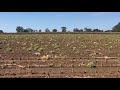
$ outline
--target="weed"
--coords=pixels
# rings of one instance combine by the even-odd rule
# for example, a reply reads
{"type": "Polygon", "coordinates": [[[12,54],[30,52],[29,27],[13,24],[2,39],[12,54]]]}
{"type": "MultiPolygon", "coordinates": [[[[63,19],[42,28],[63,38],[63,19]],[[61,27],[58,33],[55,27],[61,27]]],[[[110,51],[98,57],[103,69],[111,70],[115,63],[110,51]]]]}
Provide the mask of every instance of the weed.
{"type": "Polygon", "coordinates": [[[50,65],[49,63],[49,67],[54,67],[55,65],[51,63],[50,65]]]}
{"type": "Polygon", "coordinates": [[[52,46],[55,50],[56,49],[60,48],[59,44],[52,44],[52,46]]]}
{"type": "Polygon", "coordinates": [[[41,57],[42,60],[46,60],[50,59],[50,56],[48,55],[45,56],[45,55],[41,57]]]}
{"type": "Polygon", "coordinates": [[[12,50],[13,49],[9,47],[7,48],[6,49],[7,52],[11,52],[12,50]]]}
{"type": "Polygon", "coordinates": [[[96,64],[93,60],[91,63],[90,61],[87,65],[87,67],[94,68],[96,67],[96,64]]]}
{"type": "Polygon", "coordinates": [[[76,47],[73,47],[73,51],[77,50],[76,49],[76,47]]]}
{"type": "Polygon", "coordinates": [[[38,45],[37,47],[36,45],[34,48],[35,51],[39,49],[38,45]]]}
{"type": "Polygon", "coordinates": [[[26,50],[28,51],[32,51],[32,47],[31,47],[26,50]]]}
{"type": "Polygon", "coordinates": [[[36,51],[41,52],[45,49],[41,48],[37,48],[39,49],[36,51]]]}

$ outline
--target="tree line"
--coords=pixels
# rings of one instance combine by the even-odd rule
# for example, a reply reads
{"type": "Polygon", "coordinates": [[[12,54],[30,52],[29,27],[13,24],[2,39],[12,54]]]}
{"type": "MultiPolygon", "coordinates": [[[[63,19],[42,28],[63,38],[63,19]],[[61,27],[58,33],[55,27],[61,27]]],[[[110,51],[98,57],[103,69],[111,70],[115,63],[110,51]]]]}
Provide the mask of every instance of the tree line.
{"type": "MultiPolygon", "coordinates": [[[[74,28],[72,32],[120,32],[120,22],[111,29],[113,30],[108,30],[104,31],[99,29],[95,29],[87,28],[82,29],[74,28]]],[[[30,28],[25,29],[21,26],[17,26],[16,31],[19,32],[33,32],[31,33],[36,32],[43,32],[40,30],[34,30],[30,28]]],[[[45,32],[59,32],[56,30],[58,29],[54,29],[51,31],[47,28],[46,27],[45,32]]],[[[60,32],[69,32],[71,31],[67,31],[67,27],[61,27],[62,31],[60,32]]]]}
{"type": "MultiPolygon", "coordinates": [[[[87,28],[82,29],[74,28],[73,31],[70,32],[120,32],[120,22],[111,29],[113,30],[108,30],[104,31],[99,29],[95,29],[87,28]]],[[[28,28],[24,29],[22,26],[18,26],[17,25],[16,30],[17,33],[22,32],[27,32],[31,33],[42,32],[41,28],[40,30],[33,30],[32,28],[28,28]]],[[[56,29],[54,29],[51,31],[47,28],[46,27],[45,32],[57,32],[59,31],[56,29]]],[[[61,27],[62,31],[60,32],[69,32],[71,31],[67,31],[67,27],[61,27]]],[[[4,33],[3,30],[0,30],[0,33],[4,33]]]]}
{"type": "MultiPolygon", "coordinates": [[[[74,28],[72,32],[103,32],[103,30],[97,29],[86,28],[82,29],[74,28]]],[[[31,33],[38,32],[43,32],[40,30],[34,30],[30,28],[25,29],[21,26],[17,26],[16,31],[19,32],[27,32],[31,33]]],[[[57,32],[59,31],[56,29],[52,29],[54,30],[50,31],[47,27],[44,32],[57,32]]],[[[62,31],[60,32],[69,32],[71,31],[67,31],[67,27],[61,27],[62,31]]]]}

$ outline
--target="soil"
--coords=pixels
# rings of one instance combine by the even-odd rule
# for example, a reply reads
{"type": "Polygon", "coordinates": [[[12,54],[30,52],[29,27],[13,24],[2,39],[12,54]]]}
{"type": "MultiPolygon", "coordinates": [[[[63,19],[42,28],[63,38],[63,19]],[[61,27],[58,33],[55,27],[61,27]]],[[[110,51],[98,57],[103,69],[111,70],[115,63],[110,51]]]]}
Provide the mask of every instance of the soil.
{"type": "Polygon", "coordinates": [[[120,47],[118,47],[120,44],[120,37],[117,35],[88,35],[59,35],[49,35],[44,34],[46,35],[1,35],[0,38],[0,78],[120,78],[120,60],[119,53],[120,53],[119,49],[120,47]],[[38,43],[38,46],[43,48],[45,49],[41,52],[34,50],[34,45],[38,43]],[[91,68],[87,66],[88,63],[93,61],[97,64],[95,68],[91,68]],[[61,46],[58,50],[58,51],[52,47],[52,44],[54,44],[57,43],[61,46]],[[44,55],[49,55],[49,58],[44,60],[41,57],[44,55]],[[29,51],[27,50],[31,45],[30,46],[31,42],[33,44],[33,48],[29,51]],[[11,51],[7,51],[8,47],[12,49],[11,51]],[[52,51],[56,51],[53,54],[52,51]],[[37,55],[35,53],[41,53],[37,55]]]}

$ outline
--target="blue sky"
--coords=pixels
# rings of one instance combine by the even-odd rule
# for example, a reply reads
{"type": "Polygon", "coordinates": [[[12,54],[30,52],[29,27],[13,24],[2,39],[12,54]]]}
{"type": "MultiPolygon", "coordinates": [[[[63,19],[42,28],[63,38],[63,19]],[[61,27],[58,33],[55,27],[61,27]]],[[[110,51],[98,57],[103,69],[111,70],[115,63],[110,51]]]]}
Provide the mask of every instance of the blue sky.
{"type": "Polygon", "coordinates": [[[23,28],[30,28],[39,30],[40,28],[43,31],[45,31],[46,28],[49,28],[51,32],[53,28],[58,29],[58,31],[61,31],[61,27],[63,26],[67,27],[67,30],[72,31],[73,31],[73,28],[84,29],[85,27],[92,28],[92,29],[96,28],[104,30],[112,29],[113,26],[117,24],[120,20],[120,12],[0,12],[0,29],[4,31],[5,32],[16,32],[16,27],[19,26],[23,26],[23,28]]]}

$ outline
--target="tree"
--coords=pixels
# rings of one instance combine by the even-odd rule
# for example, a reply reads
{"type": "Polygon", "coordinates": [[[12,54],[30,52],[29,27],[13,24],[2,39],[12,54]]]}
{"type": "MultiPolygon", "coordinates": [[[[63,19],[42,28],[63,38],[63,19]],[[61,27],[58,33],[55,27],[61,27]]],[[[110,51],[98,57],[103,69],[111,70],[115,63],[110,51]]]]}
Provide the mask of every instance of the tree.
{"type": "Polygon", "coordinates": [[[33,30],[34,33],[37,31],[33,30]]]}
{"type": "Polygon", "coordinates": [[[93,29],[93,32],[99,32],[99,29],[93,29]]]}
{"type": "Polygon", "coordinates": [[[103,32],[103,30],[100,30],[100,32],[103,32]]]}
{"type": "Polygon", "coordinates": [[[17,26],[16,31],[19,32],[23,32],[24,30],[25,29],[21,26],[17,26]]]}
{"type": "Polygon", "coordinates": [[[111,32],[113,30],[107,30],[104,32],[111,32]]]}
{"type": "Polygon", "coordinates": [[[33,30],[34,33],[39,31],[37,31],[37,30],[33,30]]]}
{"type": "Polygon", "coordinates": [[[93,30],[90,28],[85,28],[83,29],[87,32],[91,32],[93,30]]]}
{"type": "Polygon", "coordinates": [[[52,32],[57,32],[57,29],[53,29],[52,32]]]}
{"type": "Polygon", "coordinates": [[[33,32],[33,29],[29,28],[27,28],[26,31],[29,32],[33,32]]]}
{"type": "Polygon", "coordinates": [[[83,29],[80,29],[79,32],[83,32],[83,29]]]}
{"type": "Polygon", "coordinates": [[[75,28],[74,27],[73,32],[79,32],[79,29],[75,28]]]}
{"type": "Polygon", "coordinates": [[[38,31],[41,32],[41,30],[38,31]]]}
{"type": "Polygon", "coordinates": [[[46,27],[45,32],[49,32],[51,31],[47,28],[46,27]]]}
{"type": "Polygon", "coordinates": [[[97,29],[93,29],[93,32],[103,32],[103,30],[97,29]]]}
{"type": "Polygon", "coordinates": [[[26,29],[25,28],[23,32],[30,32],[26,29]]]}
{"type": "Polygon", "coordinates": [[[87,31],[87,28],[84,28],[85,31],[87,31]]]}
{"type": "Polygon", "coordinates": [[[112,28],[112,32],[120,32],[120,22],[112,28]]]}
{"type": "Polygon", "coordinates": [[[62,32],[66,32],[67,27],[66,29],[66,27],[61,27],[62,31],[62,32]]]}
{"type": "Polygon", "coordinates": [[[0,33],[4,33],[1,29],[0,32],[0,33]]]}

